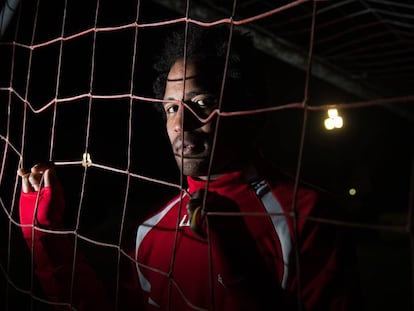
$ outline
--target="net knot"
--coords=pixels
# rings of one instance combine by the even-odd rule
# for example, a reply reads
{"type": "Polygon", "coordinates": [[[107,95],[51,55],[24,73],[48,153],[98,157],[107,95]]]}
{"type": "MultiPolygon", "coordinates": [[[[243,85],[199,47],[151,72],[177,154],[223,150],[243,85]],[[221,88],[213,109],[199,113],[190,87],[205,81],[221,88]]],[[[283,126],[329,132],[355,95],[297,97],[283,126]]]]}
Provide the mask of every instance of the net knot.
{"type": "Polygon", "coordinates": [[[85,167],[89,167],[93,164],[92,163],[91,157],[89,153],[84,153],[82,157],[82,166],[85,167]]]}

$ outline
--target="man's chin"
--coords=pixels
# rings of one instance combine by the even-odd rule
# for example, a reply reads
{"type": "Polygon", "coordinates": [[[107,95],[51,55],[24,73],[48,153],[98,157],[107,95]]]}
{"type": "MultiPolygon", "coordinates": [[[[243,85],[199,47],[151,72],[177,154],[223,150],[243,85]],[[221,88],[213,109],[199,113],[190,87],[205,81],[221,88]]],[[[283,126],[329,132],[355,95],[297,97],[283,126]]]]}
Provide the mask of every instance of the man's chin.
{"type": "Polygon", "coordinates": [[[208,173],[209,162],[207,158],[185,158],[177,157],[176,155],[176,160],[179,167],[183,175],[188,176],[196,177],[201,176],[206,176],[208,173]]]}

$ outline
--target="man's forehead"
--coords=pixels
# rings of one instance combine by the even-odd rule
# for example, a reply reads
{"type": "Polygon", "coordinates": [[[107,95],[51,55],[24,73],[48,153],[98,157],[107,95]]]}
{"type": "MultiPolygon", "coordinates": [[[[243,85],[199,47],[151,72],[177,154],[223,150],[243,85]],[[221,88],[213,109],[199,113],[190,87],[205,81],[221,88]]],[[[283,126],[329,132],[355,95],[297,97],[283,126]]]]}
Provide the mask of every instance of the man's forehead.
{"type": "MultiPolygon", "coordinates": [[[[178,82],[183,81],[183,76],[177,78],[173,77],[170,78],[170,74],[167,79],[168,82],[178,82]]],[[[187,80],[198,79],[196,78],[200,75],[196,75],[188,76],[188,74],[185,78],[185,80],[187,80]]]]}
{"type": "Polygon", "coordinates": [[[183,59],[179,59],[173,64],[167,77],[167,81],[172,82],[187,80],[196,79],[201,79],[214,76],[211,67],[209,70],[209,66],[198,61],[192,60],[187,60],[185,63],[183,59]]]}

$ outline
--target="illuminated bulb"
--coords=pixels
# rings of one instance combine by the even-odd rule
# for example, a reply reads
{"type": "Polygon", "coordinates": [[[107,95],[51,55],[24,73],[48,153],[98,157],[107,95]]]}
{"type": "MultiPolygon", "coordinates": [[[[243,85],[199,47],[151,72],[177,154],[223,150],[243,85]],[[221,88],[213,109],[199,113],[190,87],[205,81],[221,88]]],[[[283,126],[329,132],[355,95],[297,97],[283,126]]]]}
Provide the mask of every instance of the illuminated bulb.
{"type": "Polygon", "coordinates": [[[343,120],[342,117],[339,116],[333,119],[334,127],[337,128],[342,128],[343,124],[343,120]]]}
{"type": "Polygon", "coordinates": [[[334,120],[330,118],[326,119],[325,120],[324,125],[325,123],[325,127],[327,130],[331,130],[335,127],[334,120]]]}
{"type": "Polygon", "coordinates": [[[342,128],[343,126],[343,119],[340,115],[339,117],[338,110],[336,109],[328,109],[327,113],[328,113],[329,118],[325,119],[324,123],[325,127],[327,130],[331,130],[335,128],[342,128]]]}
{"type": "Polygon", "coordinates": [[[356,195],[356,189],[355,188],[351,188],[350,190],[349,188],[349,195],[353,196],[356,195]]]}
{"type": "Polygon", "coordinates": [[[328,114],[329,118],[336,118],[338,115],[338,110],[336,109],[328,109],[328,114]]]}

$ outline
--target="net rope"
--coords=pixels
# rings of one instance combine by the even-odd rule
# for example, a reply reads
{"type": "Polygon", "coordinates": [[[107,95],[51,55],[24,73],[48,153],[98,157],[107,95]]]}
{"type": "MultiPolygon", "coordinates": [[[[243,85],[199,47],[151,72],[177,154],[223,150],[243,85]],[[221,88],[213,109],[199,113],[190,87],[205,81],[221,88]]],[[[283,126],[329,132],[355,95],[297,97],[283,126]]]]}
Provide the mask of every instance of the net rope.
{"type": "MultiPolygon", "coordinates": [[[[2,47],[11,47],[10,76],[8,85],[0,85],[0,94],[7,94],[7,118],[4,132],[0,132],[3,152],[0,173],[0,184],[13,183],[11,199],[7,202],[0,197],[1,217],[8,220],[8,250],[5,264],[0,262],[0,271],[7,284],[5,310],[12,310],[12,306],[8,306],[7,298],[10,288],[31,297],[31,310],[35,301],[50,305],[65,306],[75,310],[70,299],[66,304],[49,301],[36,294],[32,257],[30,283],[28,290],[16,283],[10,275],[10,268],[12,257],[11,247],[14,229],[29,226],[32,230],[50,234],[74,237],[74,258],[79,248],[79,240],[95,245],[116,250],[117,254],[116,293],[119,289],[119,263],[122,256],[132,261],[136,261],[121,247],[132,180],[139,180],[176,189],[186,194],[183,178],[179,183],[171,182],[137,173],[131,169],[131,152],[133,137],[133,109],[137,102],[146,103],[161,102],[160,100],[134,93],[134,79],[137,74],[135,70],[139,49],[138,41],[140,29],[153,28],[184,23],[210,27],[220,24],[229,24],[234,27],[250,24],[306,4],[309,0],[298,0],[254,16],[243,19],[236,19],[237,0],[234,0],[232,16],[207,23],[190,17],[189,10],[192,1],[187,0],[185,16],[160,22],[140,23],[140,1],[138,1],[134,22],[117,26],[99,27],[98,20],[100,9],[100,0],[96,2],[94,26],[70,35],[65,34],[67,0],[62,13],[61,36],[42,42],[36,42],[38,12],[34,13],[34,18],[30,44],[19,42],[17,38],[19,19],[16,25],[14,41],[0,41],[2,47]],[[12,178],[5,173],[12,165],[15,172],[23,164],[25,155],[31,153],[26,147],[27,138],[26,133],[30,130],[27,119],[28,114],[39,115],[52,111],[49,146],[49,160],[57,167],[84,166],[75,226],[70,230],[51,230],[33,225],[21,225],[15,218],[19,194],[19,180],[16,176],[12,178]],[[93,108],[97,105],[96,100],[110,101],[115,100],[128,100],[127,137],[127,159],[125,167],[120,168],[109,164],[96,162],[87,158],[67,160],[56,158],[54,154],[56,139],[55,135],[58,119],[58,112],[61,107],[82,100],[87,100],[87,110],[84,155],[89,155],[89,147],[93,108]],[[127,177],[124,187],[119,239],[117,243],[101,242],[79,232],[87,183],[87,177],[90,168],[127,177]],[[134,32],[131,60],[129,92],[117,94],[97,94],[94,83],[97,37],[98,33],[120,32],[127,29],[134,32]],[[60,96],[62,63],[64,58],[64,43],[86,37],[92,35],[92,45],[89,87],[88,92],[66,97],[60,96]],[[36,105],[31,101],[30,92],[32,77],[32,60],[34,52],[53,45],[58,45],[57,78],[54,87],[54,97],[47,102],[36,105]],[[24,92],[14,86],[15,56],[17,50],[28,52],[28,62],[24,92]],[[20,142],[15,140],[10,133],[12,124],[16,120],[11,120],[12,105],[23,105],[23,112],[20,142]],[[17,163],[7,160],[13,157],[18,159],[17,163]]],[[[296,109],[303,111],[303,119],[295,181],[295,198],[300,177],[305,137],[308,125],[307,120],[308,113],[328,110],[330,108],[336,108],[341,110],[367,108],[414,102],[414,95],[402,96],[316,106],[308,105],[313,56],[313,46],[315,42],[325,44],[341,36],[370,27],[377,24],[357,25],[353,28],[319,40],[314,38],[315,32],[332,24],[317,24],[317,15],[327,13],[322,9],[318,11],[318,1],[313,1],[312,23],[306,28],[301,27],[284,34],[303,33],[309,37],[306,77],[303,89],[303,101],[279,105],[264,108],[230,112],[224,112],[218,107],[206,118],[199,117],[188,105],[183,103],[200,121],[206,123],[216,116],[220,119],[240,115],[269,113],[284,110],[296,109]]],[[[343,220],[336,220],[307,216],[308,220],[341,226],[407,234],[414,240],[412,227],[413,187],[411,186],[407,223],[399,225],[373,224],[343,220]]],[[[352,57],[352,53],[361,52],[364,48],[344,49],[345,48],[362,42],[355,40],[343,44],[326,51],[327,55],[343,48],[343,57],[352,57]]],[[[152,267],[144,267],[169,277],[171,287],[175,287],[194,310],[203,310],[194,305],[186,298],[179,285],[169,274],[152,267]]],[[[235,216],[262,217],[262,213],[234,213],[235,216]]],[[[73,291],[76,267],[74,260],[72,268],[71,288],[73,291]]],[[[303,217],[296,212],[296,200],[293,204],[295,222],[303,217]]],[[[232,216],[232,213],[215,212],[211,215],[221,215],[232,216]]],[[[289,22],[299,22],[309,16],[303,16],[289,22]]],[[[174,265],[175,256],[172,256],[170,270],[174,265]]],[[[398,52],[390,51],[382,54],[394,55],[398,52]]],[[[176,221],[176,239],[179,223],[180,219],[176,221]]],[[[372,36],[384,36],[388,32],[384,32],[372,36]]],[[[382,14],[394,14],[390,12],[377,11],[382,14]]],[[[375,60],[365,66],[376,65],[375,60]]],[[[299,260],[295,268],[300,271],[299,260]]],[[[37,1],[37,11],[42,1],[37,1]]],[[[414,172],[409,183],[413,184],[414,172]]],[[[413,58],[405,57],[406,61],[413,58]]]]}

